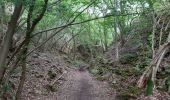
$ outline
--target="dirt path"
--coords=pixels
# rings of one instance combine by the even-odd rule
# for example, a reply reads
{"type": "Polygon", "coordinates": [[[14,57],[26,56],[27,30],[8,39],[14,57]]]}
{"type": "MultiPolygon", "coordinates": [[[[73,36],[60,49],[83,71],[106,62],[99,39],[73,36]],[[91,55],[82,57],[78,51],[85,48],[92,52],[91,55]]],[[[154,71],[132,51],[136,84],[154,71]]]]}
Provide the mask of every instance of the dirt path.
{"type": "Polygon", "coordinates": [[[108,87],[107,83],[103,82],[100,82],[92,78],[92,77],[87,71],[83,72],[75,71],[70,71],[67,75],[66,80],[67,80],[59,90],[58,93],[57,100],[115,100],[113,95],[111,93],[108,87]]]}
{"type": "MultiPolygon", "coordinates": [[[[115,100],[112,92],[111,91],[107,83],[105,82],[98,81],[91,76],[87,71],[81,72],[78,71],[72,67],[64,61],[64,58],[57,56],[45,53],[39,53],[34,56],[31,56],[29,60],[28,61],[28,69],[26,81],[24,85],[24,88],[22,94],[22,100],[115,100]],[[51,91],[47,86],[61,75],[67,71],[62,77],[62,78],[55,83],[54,87],[57,88],[55,91],[51,91]],[[51,71],[56,74],[56,77],[52,80],[49,75],[49,71],[51,71]]],[[[20,79],[18,78],[17,77],[16,81],[20,79]]]]}
{"type": "MultiPolygon", "coordinates": [[[[27,62],[27,75],[26,79],[22,93],[22,99],[20,100],[127,100],[127,97],[116,95],[118,93],[112,91],[108,84],[105,82],[98,81],[91,76],[87,71],[83,72],[76,71],[75,67],[66,61],[64,56],[58,55],[60,54],[42,53],[36,52],[31,56],[30,56],[27,62]],[[54,78],[50,78],[49,72],[51,72],[56,75],[54,78]],[[52,82],[56,82],[51,86],[55,88],[54,90],[48,87],[52,82]],[[57,82],[54,81],[58,78],[57,82]],[[64,75],[64,72],[68,72],[66,73],[64,75]]],[[[158,93],[155,93],[154,97],[159,98],[154,100],[169,100],[170,96],[166,93],[163,95],[162,91],[158,93]]],[[[12,76],[11,80],[14,84],[14,87],[17,87],[20,75],[20,74],[17,73],[12,76]]],[[[151,100],[146,98],[144,97],[146,96],[142,95],[136,100],[151,100]]],[[[14,91],[12,95],[16,95],[14,91]]],[[[20,70],[21,69],[16,70],[19,72],[20,70]]],[[[121,82],[119,79],[117,82],[121,82]]],[[[128,83],[126,84],[124,83],[126,87],[128,83]]],[[[132,99],[128,98],[130,100],[134,100],[132,99]]]]}

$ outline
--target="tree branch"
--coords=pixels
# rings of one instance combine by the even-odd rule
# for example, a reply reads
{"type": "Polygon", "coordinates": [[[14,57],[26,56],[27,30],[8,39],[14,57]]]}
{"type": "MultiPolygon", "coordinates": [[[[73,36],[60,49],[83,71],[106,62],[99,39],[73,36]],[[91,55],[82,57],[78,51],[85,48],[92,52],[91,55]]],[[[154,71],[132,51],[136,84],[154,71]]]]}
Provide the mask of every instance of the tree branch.
{"type": "MultiPolygon", "coordinates": [[[[126,14],[112,15],[108,15],[100,17],[96,17],[91,19],[89,19],[82,21],[73,23],[72,22],[69,26],[81,24],[95,20],[101,19],[104,18],[112,17],[121,16],[125,16],[132,15],[141,14],[139,13],[128,13],[130,14],[126,14]]],[[[36,32],[30,37],[33,37],[41,33],[50,31],[58,29],[69,25],[67,24],[65,25],[64,25],[52,28],[44,30],[37,32],[36,32]]]]}

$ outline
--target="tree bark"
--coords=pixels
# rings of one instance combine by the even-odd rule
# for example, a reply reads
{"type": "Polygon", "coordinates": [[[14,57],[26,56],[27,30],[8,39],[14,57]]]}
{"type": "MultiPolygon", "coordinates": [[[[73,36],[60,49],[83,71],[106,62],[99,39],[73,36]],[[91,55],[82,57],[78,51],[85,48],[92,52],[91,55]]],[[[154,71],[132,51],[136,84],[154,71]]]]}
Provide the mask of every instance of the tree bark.
{"type": "Polygon", "coordinates": [[[8,28],[4,39],[2,43],[2,47],[0,49],[0,83],[1,83],[3,78],[6,65],[6,60],[9,50],[9,49],[11,45],[13,35],[17,26],[17,22],[19,18],[22,8],[22,2],[18,2],[15,7],[13,14],[11,17],[11,19],[8,25],[8,28]]]}
{"type": "Polygon", "coordinates": [[[27,23],[27,29],[25,41],[26,41],[23,47],[23,50],[21,51],[22,59],[21,57],[22,65],[22,73],[20,79],[20,81],[16,95],[16,98],[14,99],[19,100],[21,99],[21,95],[24,84],[26,77],[26,63],[28,48],[29,44],[31,40],[31,36],[33,31],[34,31],[35,27],[42,18],[43,17],[47,7],[48,1],[49,0],[44,0],[45,3],[43,7],[42,11],[36,18],[32,20],[32,16],[35,4],[35,0],[33,0],[33,4],[30,6],[28,14],[27,23]]]}

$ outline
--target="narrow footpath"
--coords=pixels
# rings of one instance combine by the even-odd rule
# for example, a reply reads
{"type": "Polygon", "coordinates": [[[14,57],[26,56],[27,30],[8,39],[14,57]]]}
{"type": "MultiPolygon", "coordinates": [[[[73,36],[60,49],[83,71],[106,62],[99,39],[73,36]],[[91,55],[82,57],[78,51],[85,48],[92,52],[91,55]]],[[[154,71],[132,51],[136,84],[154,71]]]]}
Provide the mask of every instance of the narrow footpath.
{"type": "Polygon", "coordinates": [[[73,71],[68,72],[66,78],[67,82],[66,80],[63,85],[60,88],[58,92],[57,100],[115,100],[114,97],[114,96],[109,87],[107,83],[105,82],[98,81],[91,76],[87,71],[82,72],[73,70],[73,71]]]}

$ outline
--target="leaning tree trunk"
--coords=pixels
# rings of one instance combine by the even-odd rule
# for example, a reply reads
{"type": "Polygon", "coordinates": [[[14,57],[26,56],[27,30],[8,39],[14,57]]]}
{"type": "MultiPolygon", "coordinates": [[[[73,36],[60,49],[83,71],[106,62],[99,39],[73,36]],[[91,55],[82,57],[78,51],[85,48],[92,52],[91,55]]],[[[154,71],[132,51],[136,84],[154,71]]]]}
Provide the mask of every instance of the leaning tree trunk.
{"type": "Polygon", "coordinates": [[[9,50],[10,47],[12,42],[12,38],[14,33],[17,26],[17,22],[19,18],[22,8],[22,2],[18,2],[15,7],[13,14],[11,17],[11,19],[8,25],[8,28],[4,39],[2,43],[2,47],[0,49],[0,82],[1,84],[4,75],[6,64],[6,60],[9,50]]]}
{"type": "Polygon", "coordinates": [[[159,47],[158,51],[152,60],[150,65],[145,71],[138,81],[137,85],[139,85],[137,86],[141,88],[144,87],[146,84],[146,82],[150,77],[152,81],[155,88],[155,85],[156,75],[161,62],[162,62],[163,59],[165,55],[170,48],[170,32],[169,35],[167,39],[167,43],[165,43],[161,46],[159,47]]]}

